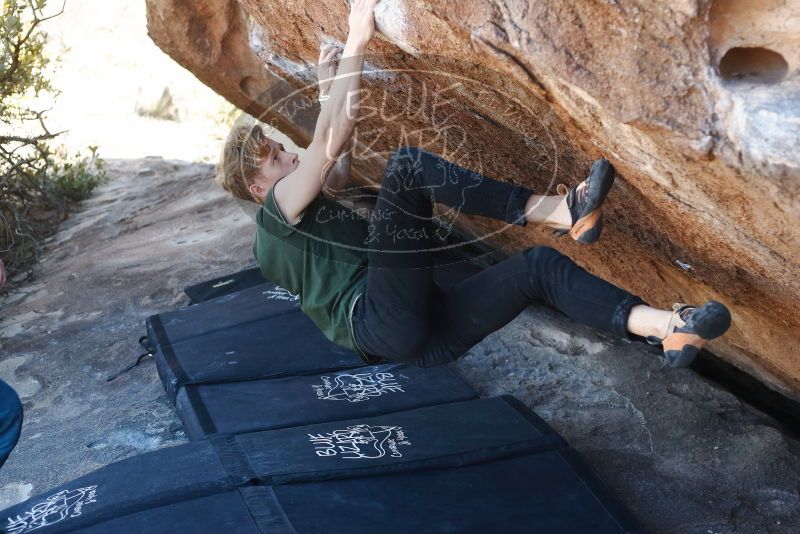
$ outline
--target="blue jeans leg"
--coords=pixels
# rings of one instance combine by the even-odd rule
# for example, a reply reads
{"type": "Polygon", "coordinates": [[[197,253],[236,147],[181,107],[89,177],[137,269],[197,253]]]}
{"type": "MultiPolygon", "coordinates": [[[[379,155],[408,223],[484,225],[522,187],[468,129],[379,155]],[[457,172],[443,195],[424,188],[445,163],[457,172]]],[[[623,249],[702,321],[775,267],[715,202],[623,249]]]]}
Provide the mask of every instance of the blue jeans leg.
{"type": "Polygon", "coordinates": [[[0,379],[0,468],[4,464],[9,455],[19,440],[22,425],[23,415],[22,405],[18,396],[14,390],[7,384],[0,379]]]}

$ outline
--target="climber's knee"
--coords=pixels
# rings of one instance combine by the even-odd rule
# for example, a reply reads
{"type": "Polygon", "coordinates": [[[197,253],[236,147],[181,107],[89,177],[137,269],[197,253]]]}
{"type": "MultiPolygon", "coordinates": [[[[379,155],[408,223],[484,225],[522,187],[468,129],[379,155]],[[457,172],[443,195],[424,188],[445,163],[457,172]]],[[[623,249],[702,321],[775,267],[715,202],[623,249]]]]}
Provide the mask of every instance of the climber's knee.
{"type": "Polygon", "coordinates": [[[564,257],[564,255],[552,247],[544,246],[534,246],[524,251],[524,254],[529,266],[532,271],[538,271],[545,270],[552,266],[554,262],[564,257]]]}
{"type": "Polygon", "coordinates": [[[526,271],[527,275],[524,280],[524,290],[526,295],[532,299],[543,299],[549,292],[551,287],[554,283],[558,285],[560,278],[560,269],[563,265],[562,262],[565,256],[555,249],[547,246],[535,246],[523,251],[526,271]]]}
{"type": "Polygon", "coordinates": [[[396,354],[396,360],[405,363],[411,363],[419,360],[427,345],[427,339],[417,338],[400,345],[400,347],[395,354],[396,354]]]}
{"type": "Polygon", "coordinates": [[[404,328],[403,335],[393,336],[391,340],[385,340],[387,344],[391,347],[391,352],[390,359],[402,363],[411,363],[419,359],[424,352],[429,342],[430,336],[430,328],[421,327],[414,329],[404,328]]]}

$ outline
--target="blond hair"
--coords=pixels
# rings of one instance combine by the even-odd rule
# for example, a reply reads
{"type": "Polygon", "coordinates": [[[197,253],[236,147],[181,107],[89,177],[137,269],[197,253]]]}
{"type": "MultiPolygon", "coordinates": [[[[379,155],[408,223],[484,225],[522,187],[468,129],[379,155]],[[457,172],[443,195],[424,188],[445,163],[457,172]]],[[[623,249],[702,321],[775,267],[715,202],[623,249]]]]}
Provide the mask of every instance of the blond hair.
{"type": "Polygon", "coordinates": [[[274,148],[264,141],[267,137],[261,124],[254,121],[242,121],[233,125],[224,144],[221,155],[216,167],[215,182],[235,198],[250,201],[256,200],[249,190],[261,162],[265,158],[271,157],[274,148]]]}

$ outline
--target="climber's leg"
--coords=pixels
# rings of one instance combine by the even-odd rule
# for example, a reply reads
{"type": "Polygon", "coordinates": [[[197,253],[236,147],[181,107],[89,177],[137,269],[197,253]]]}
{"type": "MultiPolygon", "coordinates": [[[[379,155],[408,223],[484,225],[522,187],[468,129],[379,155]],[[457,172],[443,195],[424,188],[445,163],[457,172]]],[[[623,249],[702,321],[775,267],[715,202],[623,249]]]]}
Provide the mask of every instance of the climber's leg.
{"type": "Polygon", "coordinates": [[[549,247],[536,246],[517,253],[461,282],[446,295],[443,313],[436,320],[429,343],[418,358],[410,363],[424,367],[445,363],[456,359],[488,335],[504,326],[534,301],[545,302],[579,322],[614,333],[622,337],[629,337],[626,324],[632,306],[645,303],[642,299],[587,272],[568,257],[549,247]]]}
{"type": "Polygon", "coordinates": [[[364,296],[358,300],[356,313],[362,320],[354,321],[356,339],[363,350],[370,354],[397,360],[412,359],[427,345],[431,329],[430,307],[433,291],[432,250],[442,242],[432,219],[432,202],[439,202],[464,212],[493,218],[522,226],[526,224],[524,216],[525,203],[532,192],[522,187],[497,181],[449,162],[438,156],[416,148],[405,146],[393,153],[389,161],[369,226],[369,262],[364,296]]]}
{"type": "Polygon", "coordinates": [[[664,337],[665,333],[668,329],[673,313],[671,310],[666,310],[658,309],[643,305],[637,305],[632,308],[628,318],[627,327],[628,331],[641,337],[646,338],[651,336],[664,337]]]}

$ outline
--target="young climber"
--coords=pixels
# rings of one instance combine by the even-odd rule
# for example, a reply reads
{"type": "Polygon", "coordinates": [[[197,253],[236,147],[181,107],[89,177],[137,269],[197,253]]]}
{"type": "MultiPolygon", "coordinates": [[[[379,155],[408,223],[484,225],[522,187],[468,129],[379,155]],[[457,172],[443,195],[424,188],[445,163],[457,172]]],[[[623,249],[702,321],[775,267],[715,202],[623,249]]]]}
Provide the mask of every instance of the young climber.
{"type": "MultiPolygon", "coordinates": [[[[1,468],[18,441],[20,435],[23,415],[21,402],[15,391],[7,384],[0,379],[0,466],[1,468]]],[[[0,290],[4,286],[6,279],[6,274],[3,262],[4,261],[0,260],[0,290]]]]}
{"type": "MultiPolygon", "coordinates": [[[[353,0],[349,17],[350,29],[336,75],[323,102],[312,141],[302,159],[265,135],[260,126],[239,125],[230,131],[216,175],[221,186],[236,198],[260,203],[253,252],[266,278],[301,296],[301,308],[331,341],[356,351],[367,363],[384,359],[426,367],[453,361],[490,334],[508,323],[535,300],[547,303],[575,320],[626,337],[633,333],[662,346],[667,362],[676,367],[688,366],[704,342],[724,334],[731,322],[728,308],[712,300],[698,307],[679,303],[671,311],[651,308],[642,299],[591,274],[551,247],[533,246],[470,277],[443,294],[436,293],[432,276],[433,250],[438,245],[434,230],[432,204],[439,202],[468,214],[489,217],[516,225],[543,224],[582,243],[596,242],[602,230],[602,205],[614,179],[614,168],[604,159],[593,163],[587,178],[573,188],[559,187],[559,196],[540,196],[523,187],[491,179],[416,147],[402,146],[390,156],[375,206],[367,220],[333,200],[350,178],[347,150],[357,117],[363,56],[374,30],[373,9],[377,0],[353,0]]],[[[329,60],[333,53],[323,48],[321,62],[329,60]]]]}

